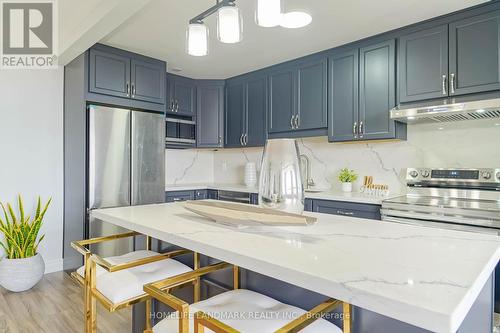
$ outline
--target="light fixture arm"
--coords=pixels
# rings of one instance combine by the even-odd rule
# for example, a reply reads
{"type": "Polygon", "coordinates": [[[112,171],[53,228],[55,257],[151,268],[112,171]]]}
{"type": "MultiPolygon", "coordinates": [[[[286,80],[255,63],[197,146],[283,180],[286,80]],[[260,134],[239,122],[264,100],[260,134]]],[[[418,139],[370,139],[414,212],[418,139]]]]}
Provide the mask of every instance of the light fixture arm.
{"type": "Polygon", "coordinates": [[[189,21],[190,24],[202,22],[205,18],[215,13],[220,8],[226,6],[232,6],[236,5],[234,4],[236,0],[217,0],[215,5],[200,14],[193,18],[189,21]]]}

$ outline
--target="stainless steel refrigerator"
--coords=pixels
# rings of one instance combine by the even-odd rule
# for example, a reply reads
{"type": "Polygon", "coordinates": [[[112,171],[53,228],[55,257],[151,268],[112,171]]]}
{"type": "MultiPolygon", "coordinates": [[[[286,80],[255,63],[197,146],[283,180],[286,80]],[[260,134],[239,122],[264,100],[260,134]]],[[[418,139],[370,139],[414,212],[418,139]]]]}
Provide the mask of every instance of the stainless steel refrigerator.
{"type": "MultiPolygon", "coordinates": [[[[86,234],[90,237],[95,237],[109,235],[127,231],[121,228],[90,217],[89,213],[93,209],[157,203],[164,202],[165,168],[165,124],[164,115],[147,112],[92,105],[88,105],[88,124],[87,149],[88,153],[87,216],[86,234]]],[[[95,246],[91,249],[102,256],[110,256],[123,254],[132,251],[134,247],[133,238],[103,243],[95,246]]]]}

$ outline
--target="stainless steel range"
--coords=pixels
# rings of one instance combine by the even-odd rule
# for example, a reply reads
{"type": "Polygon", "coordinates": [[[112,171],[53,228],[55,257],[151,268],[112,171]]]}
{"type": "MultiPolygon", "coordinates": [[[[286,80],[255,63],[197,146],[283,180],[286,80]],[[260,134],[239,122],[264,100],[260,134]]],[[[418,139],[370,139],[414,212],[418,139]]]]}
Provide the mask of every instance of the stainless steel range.
{"type": "Polygon", "coordinates": [[[479,169],[463,169],[441,168],[437,169],[425,168],[408,168],[406,174],[408,195],[384,200],[382,204],[381,214],[384,221],[396,222],[431,227],[444,228],[485,233],[500,234],[500,169],[483,168],[479,169]]]}

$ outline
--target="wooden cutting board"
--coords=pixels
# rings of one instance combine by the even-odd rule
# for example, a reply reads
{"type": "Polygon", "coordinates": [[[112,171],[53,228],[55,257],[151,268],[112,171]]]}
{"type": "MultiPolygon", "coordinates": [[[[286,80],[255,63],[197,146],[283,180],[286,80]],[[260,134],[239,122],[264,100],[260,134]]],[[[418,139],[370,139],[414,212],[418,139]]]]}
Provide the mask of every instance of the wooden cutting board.
{"type": "Polygon", "coordinates": [[[223,224],[237,227],[252,226],[306,226],[314,224],[317,220],[316,218],[302,215],[289,213],[281,211],[244,204],[215,201],[188,201],[184,203],[185,209],[223,224]]]}

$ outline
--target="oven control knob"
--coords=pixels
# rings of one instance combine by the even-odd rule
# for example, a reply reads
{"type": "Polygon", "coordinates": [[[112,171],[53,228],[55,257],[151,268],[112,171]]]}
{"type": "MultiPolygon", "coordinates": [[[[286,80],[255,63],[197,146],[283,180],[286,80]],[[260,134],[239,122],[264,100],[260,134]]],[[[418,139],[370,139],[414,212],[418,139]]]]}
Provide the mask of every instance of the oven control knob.
{"type": "Polygon", "coordinates": [[[491,178],[491,173],[487,171],[486,171],[482,173],[482,177],[487,180],[491,178]]]}
{"type": "Polygon", "coordinates": [[[418,176],[418,172],[415,170],[414,170],[410,172],[410,176],[413,178],[416,178],[418,176]]]}
{"type": "Polygon", "coordinates": [[[422,170],[421,173],[422,177],[426,178],[430,176],[430,174],[429,170],[422,170]]]}

